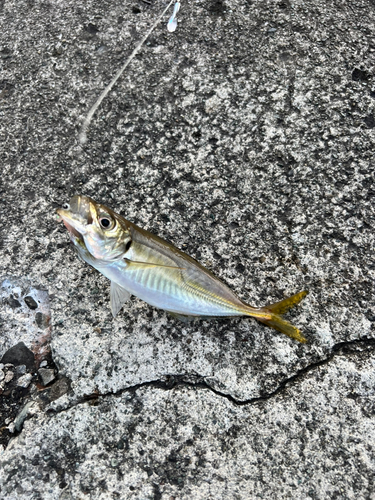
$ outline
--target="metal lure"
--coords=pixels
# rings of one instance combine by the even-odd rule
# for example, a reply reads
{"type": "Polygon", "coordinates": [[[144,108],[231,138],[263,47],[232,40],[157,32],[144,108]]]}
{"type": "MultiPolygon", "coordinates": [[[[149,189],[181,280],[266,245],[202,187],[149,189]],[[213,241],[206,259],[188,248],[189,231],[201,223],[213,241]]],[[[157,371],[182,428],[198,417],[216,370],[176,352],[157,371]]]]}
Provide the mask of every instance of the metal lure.
{"type": "Polygon", "coordinates": [[[169,32],[173,32],[176,30],[177,26],[177,13],[179,12],[180,8],[180,2],[176,2],[174,6],[174,9],[172,15],[169,20],[167,26],[167,28],[169,32]]]}

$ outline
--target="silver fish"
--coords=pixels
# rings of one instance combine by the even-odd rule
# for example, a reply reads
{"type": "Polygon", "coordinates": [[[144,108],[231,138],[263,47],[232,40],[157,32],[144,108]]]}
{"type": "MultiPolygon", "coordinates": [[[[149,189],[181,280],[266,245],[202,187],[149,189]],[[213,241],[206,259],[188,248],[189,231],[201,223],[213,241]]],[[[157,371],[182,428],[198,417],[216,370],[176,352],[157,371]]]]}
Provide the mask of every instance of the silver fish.
{"type": "Polygon", "coordinates": [[[111,281],[111,307],[114,318],[131,295],[138,297],[151,305],[165,310],[182,319],[198,317],[203,318],[241,316],[250,316],[300,342],[305,343],[305,339],[297,328],[285,320],[281,316],[305,297],[307,292],[303,291],[279,302],[260,308],[255,308],[242,301],[223,283],[209,271],[192,258],[161,238],[137,226],[109,208],[86,196],[77,195],[71,198],[70,203],[57,210],[58,215],[63,221],[80,258],[99,271],[111,281]]]}

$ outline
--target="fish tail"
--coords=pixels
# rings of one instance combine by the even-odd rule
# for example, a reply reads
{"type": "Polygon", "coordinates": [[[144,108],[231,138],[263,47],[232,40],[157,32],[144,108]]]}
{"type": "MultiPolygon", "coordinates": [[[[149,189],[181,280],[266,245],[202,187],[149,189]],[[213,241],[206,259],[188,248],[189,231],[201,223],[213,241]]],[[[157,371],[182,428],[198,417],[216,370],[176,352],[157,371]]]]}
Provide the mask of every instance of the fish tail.
{"type": "Polygon", "coordinates": [[[262,314],[258,315],[249,311],[249,315],[253,316],[266,325],[273,328],[298,341],[305,344],[307,341],[303,336],[298,328],[282,318],[283,314],[296,305],[307,295],[308,291],[303,291],[283,300],[256,310],[262,314]]]}

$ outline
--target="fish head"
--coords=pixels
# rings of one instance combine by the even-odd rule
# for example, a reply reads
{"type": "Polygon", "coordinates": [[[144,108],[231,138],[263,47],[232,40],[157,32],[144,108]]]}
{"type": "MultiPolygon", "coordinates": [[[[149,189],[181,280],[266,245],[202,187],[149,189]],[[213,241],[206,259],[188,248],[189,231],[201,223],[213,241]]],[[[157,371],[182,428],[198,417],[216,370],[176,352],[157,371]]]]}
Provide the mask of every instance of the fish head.
{"type": "Polygon", "coordinates": [[[81,195],[76,195],[71,198],[70,202],[57,210],[58,215],[63,221],[70,234],[71,239],[75,245],[83,247],[96,259],[110,262],[118,260],[122,258],[129,248],[131,241],[131,235],[129,230],[126,226],[123,218],[104,205],[98,203],[89,197],[81,195]]]}

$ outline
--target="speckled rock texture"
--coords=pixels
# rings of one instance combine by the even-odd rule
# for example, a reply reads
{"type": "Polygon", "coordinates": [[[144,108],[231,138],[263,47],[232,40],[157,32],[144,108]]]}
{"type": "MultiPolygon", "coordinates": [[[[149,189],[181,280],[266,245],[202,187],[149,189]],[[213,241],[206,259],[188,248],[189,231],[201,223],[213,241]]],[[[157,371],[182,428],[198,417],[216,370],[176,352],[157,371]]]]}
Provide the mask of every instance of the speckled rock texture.
{"type": "Polygon", "coordinates": [[[85,145],[78,143],[79,126],[90,107],[167,4],[157,1],[30,1],[0,0],[0,205],[2,224],[0,239],[0,499],[149,499],[154,500],[283,498],[304,499],[375,499],[373,482],[375,466],[374,244],[375,48],[373,37],[375,6],[373,0],[219,1],[181,2],[178,30],[169,34],[163,19],[93,118],[85,145]],[[130,220],[168,240],[208,267],[243,299],[260,307],[307,288],[310,294],[288,317],[310,341],[304,346],[250,319],[204,321],[185,324],[133,298],[114,320],[110,314],[108,281],[75,257],[65,228],[56,222],[55,209],[80,192],[106,204],[130,220]]]}

